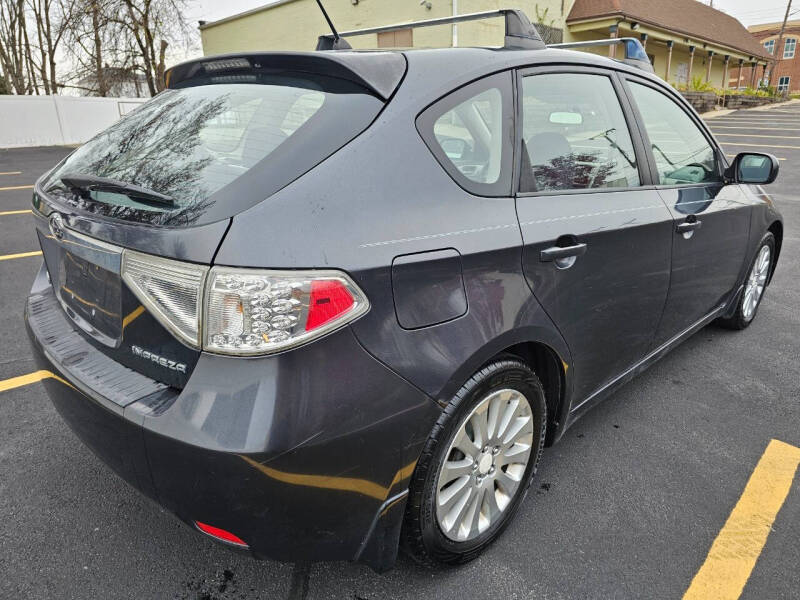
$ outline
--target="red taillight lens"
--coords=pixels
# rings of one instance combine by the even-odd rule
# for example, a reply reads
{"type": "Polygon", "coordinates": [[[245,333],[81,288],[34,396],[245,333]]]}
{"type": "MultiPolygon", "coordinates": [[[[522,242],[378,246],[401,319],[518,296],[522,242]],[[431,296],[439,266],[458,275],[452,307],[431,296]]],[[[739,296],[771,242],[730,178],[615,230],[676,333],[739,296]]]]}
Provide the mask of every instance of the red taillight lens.
{"type": "Polygon", "coordinates": [[[355,303],[353,298],[343,283],[338,280],[316,280],[311,283],[309,310],[305,330],[310,331],[334,319],[348,310],[355,303]]]}
{"type": "Polygon", "coordinates": [[[247,548],[249,545],[237,536],[223,529],[212,526],[201,522],[195,521],[197,528],[208,535],[224,542],[247,548]]]}

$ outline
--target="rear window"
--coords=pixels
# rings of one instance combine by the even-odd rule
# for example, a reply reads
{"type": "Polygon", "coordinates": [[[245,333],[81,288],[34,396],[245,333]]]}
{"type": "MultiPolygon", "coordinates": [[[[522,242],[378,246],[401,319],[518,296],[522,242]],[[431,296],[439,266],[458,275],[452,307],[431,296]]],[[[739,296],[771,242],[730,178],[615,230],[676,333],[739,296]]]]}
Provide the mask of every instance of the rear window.
{"type": "Polygon", "coordinates": [[[384,104],[355,83],[322,76],[248,75],[248,83],[221,83],[167,90],[79,148],[48,176],[43,190],[83,210],[113,218],[167,225],[189,225],[231,216],[267,197],[335,151],[369,125],[384,104]],[[97,185],[80,192],[60,180],[76,174],[131,184],[169,197],[172,203],[136,198],[107,186],[97,185]]]}

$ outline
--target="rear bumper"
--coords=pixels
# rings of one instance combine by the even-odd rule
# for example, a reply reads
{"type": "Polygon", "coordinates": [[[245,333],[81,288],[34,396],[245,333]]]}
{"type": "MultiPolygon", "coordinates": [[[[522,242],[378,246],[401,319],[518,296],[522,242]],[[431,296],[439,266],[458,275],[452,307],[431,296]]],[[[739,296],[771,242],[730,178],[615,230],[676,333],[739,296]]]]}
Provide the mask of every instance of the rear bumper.
{"type": "Polygon", "coordinates": [[[65,381],[45,379],[46,390],[59,413],[84,443],[124,479],[190,524],[199,521],[230,531],[246,542],[254,556],[286,561],[327,560],[359,560],[381,570],[394,563],[408,482],[421,448],[440,410],[436,403],[369,355],[346,328],[314,343],[280,355],[254,359],[202,355],[185,389],[164,388],[110,360],[74,330],[55,336],[49,331],[66,319],[57,304],[48,300],[53,290],[38,279],[26,307],[26,323],[39,367],[53,372],[65,381]]]}

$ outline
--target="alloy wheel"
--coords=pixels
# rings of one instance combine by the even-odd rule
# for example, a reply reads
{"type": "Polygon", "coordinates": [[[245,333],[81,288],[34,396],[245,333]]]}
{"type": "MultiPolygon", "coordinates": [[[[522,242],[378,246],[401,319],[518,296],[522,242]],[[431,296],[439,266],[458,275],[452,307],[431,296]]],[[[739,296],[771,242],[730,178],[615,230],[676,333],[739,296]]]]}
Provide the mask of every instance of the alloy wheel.
{"type": "Polygon", "coordinates": [[[768,245],[761,246],[761,248],[748,277],[745,287],[742,308],[742,313],[745,320],[750,321],[754,315],[764,291],[769,273],[771,258],[771,251],[768,245]]]}
{"type": "Polygon", "coordinates": [[[476,538],[498,520],[511,503],[523,481],[531,455],[534,427],[531,407],[526,397],[518,390],[507,388],[492,392],[478,404],[460,424],[439,471],[436,487],[436,511],[438,524],[443,534],[451,540],[462,542],[476,538]]]}

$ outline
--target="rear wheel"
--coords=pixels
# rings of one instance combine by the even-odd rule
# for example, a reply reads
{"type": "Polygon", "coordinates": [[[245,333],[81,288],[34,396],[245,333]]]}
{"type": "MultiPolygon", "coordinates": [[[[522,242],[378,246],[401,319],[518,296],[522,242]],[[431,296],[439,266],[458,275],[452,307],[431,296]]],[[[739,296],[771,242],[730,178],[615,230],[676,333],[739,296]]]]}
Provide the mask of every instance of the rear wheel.
{"type": "Polygon", "coordinates": [[[476,558],[505,528],[517,510],[528,489],[539,459],[545,436],[546,406],[543,388],[535,374],[523,363],[515,359],[493,362],[474,375],[459,391],[444,410],[431,435],[421,456],[412,479],[404,526],[404,546],[421,562],[463,563],[476,558]]]}
{"type": "Polygon", "coordinates": [[[770,276],[775,255],[775,239],[772,233],[768,232],[763,238],[746,278],[743,290],[738,299],[736,311],[732,317],[720,320],[721,324],[726,327],[739,330],[747,328],[753,320],[759,307],[770,276]]]}

